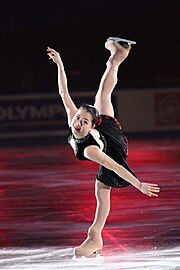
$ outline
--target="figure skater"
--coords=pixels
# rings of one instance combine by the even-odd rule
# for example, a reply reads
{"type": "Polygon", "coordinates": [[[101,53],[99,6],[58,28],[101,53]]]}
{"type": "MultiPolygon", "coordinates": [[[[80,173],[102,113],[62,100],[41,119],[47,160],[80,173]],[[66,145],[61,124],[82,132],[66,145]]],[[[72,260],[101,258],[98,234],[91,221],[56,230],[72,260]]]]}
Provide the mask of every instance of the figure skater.
{"type": "Polygon", "coordinates": [[[110,38],[105,43],[105,48],[109,50],[111,55],[107,62],[105,71],[102,77],[95,99],[94,106],[86,104],[81,106],[79,109],[74,104],[68,91],[67,80],[62,60],[58,52],[51,48],[47,47],[47,53],[50,59],[54,61],[57,65],[58,71],[58,81],[59,93],[62,99],[67,115],[68,123],[71,133],[68,139],[69,143],[73,149],[76,157],[81,160],[90,160],[99,164],[100,166],[96,176],[95,189],[95,195],[97,203],[94,220],[88,231],[87,237],[83,243],[74,249],[75,257],[85,256],[86,257],[92,255],[93,253],[98,254],[101,252],[103,245],[102,235],[101,234],[110,210],[110,192],[112,187],[121,188],[131,185],[143,193],[149,196],[158,196],[160,189],[157,184],[140,182],[130,168],[126,160],[127,156],[127,143],[120,126],[118,122],[114,117],[114,111],[111,99],[112,92],[117,82],[117,75],[119,66],[129,54],[132,42],[126,42],[120,45],[117,39],[110,38]]]}

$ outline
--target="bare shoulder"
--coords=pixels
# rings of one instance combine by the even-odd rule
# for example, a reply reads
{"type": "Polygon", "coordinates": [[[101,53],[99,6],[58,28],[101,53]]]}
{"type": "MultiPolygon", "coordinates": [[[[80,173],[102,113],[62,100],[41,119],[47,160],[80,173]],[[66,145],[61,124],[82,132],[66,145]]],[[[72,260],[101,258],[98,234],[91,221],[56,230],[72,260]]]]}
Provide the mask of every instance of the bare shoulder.
{"type": "Polygon", "coordinates": [[[99,145],[101,150],[103,150],[104,146],[104,144],[102,140],[100,138],[100,133],[95,129],[91,129],[90,133],[99,145]]]}
{"type": "Polygon", "coordinates": [[[90,134],[95,138],[98,138],[99,140],[100,136],[99,132],[95,129],[94,128],[90,130],[90,134]]]}

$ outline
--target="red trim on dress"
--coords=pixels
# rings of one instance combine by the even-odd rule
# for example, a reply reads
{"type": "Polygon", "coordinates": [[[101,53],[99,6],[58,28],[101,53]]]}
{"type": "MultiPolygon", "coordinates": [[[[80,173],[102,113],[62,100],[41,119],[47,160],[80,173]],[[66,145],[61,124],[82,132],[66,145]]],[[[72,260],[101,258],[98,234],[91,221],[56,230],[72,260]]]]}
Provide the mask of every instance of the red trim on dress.
{"type": "MultiPolygon", "coordinates": [[[[114,119],[114,120],[121,130],[121,126],[118,120],[115,118],[111,116],[103,114],[103,115],[108,117],[114,119]]],[[[98,120],[95,126],[96,126],[96,127],[102,123],[102,116],[99,116],[98,120]]]]}
{"type": "Polygon", "coordinates": [[[95,126],[96,127],[102,123],[102,117],[100,116],[99,115],[98,120],[95,126]]]}

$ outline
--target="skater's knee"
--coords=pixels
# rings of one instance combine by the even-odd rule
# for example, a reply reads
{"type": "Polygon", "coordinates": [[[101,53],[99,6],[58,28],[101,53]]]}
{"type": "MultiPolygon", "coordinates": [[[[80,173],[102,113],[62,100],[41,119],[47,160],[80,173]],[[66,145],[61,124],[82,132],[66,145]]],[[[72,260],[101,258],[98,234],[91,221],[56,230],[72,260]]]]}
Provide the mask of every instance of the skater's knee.
{"type": "Polygon", "coordinates": [[[104,90],[104,91],[99,92],[95,97],[95,102],[98,102],[98,104],[101,103],[103,107],[104,105],[104,107],[106,106],[108,107],[110,101],[110,105],[111,103],[111,92],[107,91],[104,90]]]}

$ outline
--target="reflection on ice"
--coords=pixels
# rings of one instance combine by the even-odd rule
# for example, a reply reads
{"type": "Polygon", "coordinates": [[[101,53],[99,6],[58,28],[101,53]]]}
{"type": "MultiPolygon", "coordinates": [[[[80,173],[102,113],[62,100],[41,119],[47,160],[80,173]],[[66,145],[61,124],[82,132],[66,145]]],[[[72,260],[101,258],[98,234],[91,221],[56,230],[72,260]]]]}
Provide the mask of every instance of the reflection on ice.
{"type": "Polygon", "coordinates": [[[165,249],[158,250],[158,249],[147,251],[129,251],[128,253],[124,253],[120,252],[116,249],[111,249],[111,254],[109,254],[109,251],[104,249],[103,256],[95,258],[85,258],[73,260],[73,248],[59,248],[61,249],[50,247],[52,248],[47,248],[25,249],[21,248],[5,249],[0,249],[0,269],[27,269],[31,270],[35,269],[40,270],[63,269],[72,270],[70,269],[103,270],[119,270],[123,269],[132,270],[180,270],[180,247],[165,249]]]}

